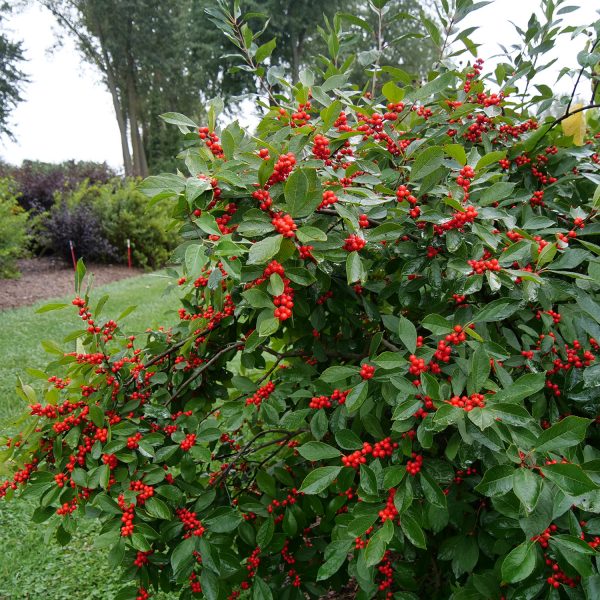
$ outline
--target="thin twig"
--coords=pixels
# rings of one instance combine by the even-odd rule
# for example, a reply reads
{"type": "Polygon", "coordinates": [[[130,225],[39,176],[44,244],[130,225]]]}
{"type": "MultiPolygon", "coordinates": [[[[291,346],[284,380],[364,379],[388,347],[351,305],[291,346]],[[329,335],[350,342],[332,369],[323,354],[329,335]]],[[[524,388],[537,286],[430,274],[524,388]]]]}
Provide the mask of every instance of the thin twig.
{"type": "Polygon", "coordinates": [[[191,376],[180,385],[166,403],[167,404],[171,403],[174,400],[194,381],[207,369],[223,355],[233,349],[243,345],[241,342],[237,341],[227,345],[217,352],[209,361],[205,363],[191,376]]]}
{"type": "MultiPolygon", "coordinates": [[[[326,215],[339,217],[340,215],[335,210],[331,209],[320,209],[316,211],[317,213],[326,215]]],[[[369,224],[375,226],[382,225],[381,221],[376,220],[371,218],[368,218],[369,224]]]]}
{"type": "MultiPolygon", "coordinates": [[[[569,100],[568,104],[566,108],[565,114],[568,114],[570,108],[575,96],[578,85],[586,67],[584,65],[580,70],[575,82],[574,87],[569,100]]],[[[600,38],[598,38],[593,45],[589,53],[592,54],[597,46],[600,42],[600,38]]],[[[591,102],[595,101],[593,96],[592,96],[591,102]]]]}

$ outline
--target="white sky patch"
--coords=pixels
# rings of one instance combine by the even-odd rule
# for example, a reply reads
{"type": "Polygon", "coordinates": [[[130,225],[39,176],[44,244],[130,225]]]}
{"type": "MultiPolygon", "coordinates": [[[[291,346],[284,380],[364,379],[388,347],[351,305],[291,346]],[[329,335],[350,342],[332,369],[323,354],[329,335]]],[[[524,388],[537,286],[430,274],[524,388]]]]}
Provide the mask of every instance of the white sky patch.
{"type": "MultiPolygon", "coordinates": [[[[55,162],[71,159],[104,161],[120,169],[122,161],[118,130],[110,96],[103,84],[98,69],[82,61],[73,41],[68,37],[60,49],[49,52],[55,41],[56,22],[51,14],[37,5],[33,4],[9,20],[8,27],[14,38],[24,40],[25,54],[28,61],[24,67],[31,81],[24,89],[24,100],[12,114],[11,125],[17,141],[1,140],[0,145],[0,158],[10,163],[19,164],[24,158],[55,162]]],[[[461,24],[461,28],[476,26],[480,28],[470,36],[480,46],[478,55],[485,59],[484,71],[492,70],[498,60],[491,57],[501,51],[498,44],[509,46],[519,40],[510,20],[524,29],[531,13],[539,7],[539,0],[494,0],[491,4],[470,15],[461,24]]],[[[555,57],[559,60],[540,81],[562,92],[570,92],[573,83],[566,77],[555,86],[557,74],[563,66],[577,67],[576,55],[581,48],[581,43],[569,42],[565,36],[562,45],[546,55],[545,60],[555,57]]],[[[577,11],[564,16],[566,22],[572,24],[590,24],[599,17],[600,0],[574,0],[568,4],[581,5],[577,11]]],[[[587,98],[589,85],[583,82],[582,93],[587,98]]]]}

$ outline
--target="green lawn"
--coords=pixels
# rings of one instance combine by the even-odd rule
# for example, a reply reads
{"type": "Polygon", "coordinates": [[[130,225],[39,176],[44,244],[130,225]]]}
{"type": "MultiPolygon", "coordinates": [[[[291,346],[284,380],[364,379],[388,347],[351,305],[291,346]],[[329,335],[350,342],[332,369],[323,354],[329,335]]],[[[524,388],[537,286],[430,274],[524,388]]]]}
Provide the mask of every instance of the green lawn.
{"type": "MultiPolygon", "coordinates": [[[[2,537],[0,556],[0,600],[110,600],[119,588],[118,573],[107,569],[104,553],[93,548],[96,527],[94,523],[86,524],[66,547],[61,548],[54,541],[51,523],[36,525],[29,521],[33,507],[23,502],[7,502],[0,500],[0,530],[2,537]]],[[[60,311],[36,314],[34,310],[47,302],[42,302],[34,306],[0,312],[0,431],[6,428],[11,419],[25,410],[25,405],[14,392],[17,374],[28,380],[23,370],[27,367],[42,368],[49,359],[39,344],[41,340],[50,339],[60,342],[67,332],[81,326],[75,310],[67,308],[60,311]]],[[[155,325],[173,323],[177,300],[174,294],[164,295],[165,279],[158,274],[150,274],[106,285],[92,292],[92,297],[97,299],[106,292],[111,296],[103,311],[104,318],[115,318],[129,305],[137,305],[137,309],[125,319],[124,325],[133,335],[155,325]]]]}

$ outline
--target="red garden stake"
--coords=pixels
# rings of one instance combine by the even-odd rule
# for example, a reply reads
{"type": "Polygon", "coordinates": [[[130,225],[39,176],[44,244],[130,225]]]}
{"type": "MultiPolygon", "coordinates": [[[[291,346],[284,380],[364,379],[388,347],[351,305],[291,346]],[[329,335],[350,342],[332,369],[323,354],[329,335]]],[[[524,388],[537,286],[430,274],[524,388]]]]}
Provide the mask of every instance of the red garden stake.
{"type": "Polygon", "coordinates": [[[128,264],[128,268],[131,269],[132,268],[132,264],[131,251],[130,239],[128,237],[127,242],[127,246],[128,264]]]}
{"type": "Polygon", "coordinates": [[[74,269],[75,271],[77,268],[77,263],[74,246],[73,242],[70,239],[69,241],[69,245],[71,253],[72,260],[74,269]]]}

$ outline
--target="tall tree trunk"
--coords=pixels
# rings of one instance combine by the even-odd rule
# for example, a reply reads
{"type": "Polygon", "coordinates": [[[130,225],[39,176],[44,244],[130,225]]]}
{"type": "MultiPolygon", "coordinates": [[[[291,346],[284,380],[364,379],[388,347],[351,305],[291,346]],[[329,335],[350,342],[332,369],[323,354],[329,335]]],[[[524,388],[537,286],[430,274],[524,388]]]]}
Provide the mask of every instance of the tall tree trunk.
{"type": "Polygon", "coordinates": [[[119,129],[124,169],[125,175],[129,177],[133,176],[133,165],[127,137],[127,116],[119,96],[117,83],[110,58],[106,46],[104,34],[99,19],[97,24],[98,37],[100,44],[103,60],[105,66],[104,70],[106,77],[107,83],[111,96],[119,129]]]}
{"type": "Polygon", "coordinates": [[[119,129],[121,146],[123,158],[123,163],[125,175],[129,177],[133,175],[133,164],[127,136],[127,127],[126,114],[121,103],[111,69],[109,71],[110,75],[107,74],[107,82],[112,99],[116,117],[119,129]]]}
{"type": "Polygon", "coordinates": [[[135,65],[131,54],[128,50],[127,60],[128,64],[126,85],[127,91],[128,112],[130,129],[130,133],[133,155],[133,171],[135,176],[143,177],[147,177],[148,171],[146,156],[140,133],[139,112],[139,103],[135,81],[135,65]]]}

